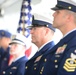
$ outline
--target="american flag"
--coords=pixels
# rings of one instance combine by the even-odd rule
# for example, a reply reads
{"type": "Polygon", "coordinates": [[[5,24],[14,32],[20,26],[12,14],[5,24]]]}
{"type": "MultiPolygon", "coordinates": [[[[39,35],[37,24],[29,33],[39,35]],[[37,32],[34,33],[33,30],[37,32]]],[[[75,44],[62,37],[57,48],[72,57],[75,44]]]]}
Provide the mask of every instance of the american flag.
{"type": "MultiPolygon", "coordinates": [[[[23,0],[21,10],[20,16],[19,25],[17,31],[17,32],[22,34],[26,36],[25,37],[29,38],[30,36],[30,30],[26,28],[27,26],[31,25],[32,21],[32,17],[31,10],[32,12],[31,4],[31,0],[23,0]]],[[[28,56],[29,56],[31,51],[31,47],[24,53],[28,56]]]]}

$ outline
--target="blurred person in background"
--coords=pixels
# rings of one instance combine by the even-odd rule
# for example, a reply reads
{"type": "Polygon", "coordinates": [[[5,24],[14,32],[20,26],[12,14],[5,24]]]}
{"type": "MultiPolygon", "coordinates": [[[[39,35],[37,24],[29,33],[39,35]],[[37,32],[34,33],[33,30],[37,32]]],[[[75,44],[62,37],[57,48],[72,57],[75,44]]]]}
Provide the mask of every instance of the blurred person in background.
{"type": "Polygon", "coordinates": [[[6,67],[8,66],[9,58],[9,51],[10,49],[9,44],[11,41],[11,33],[5,30],[0,30],[0,71],[6,67]]]}
{"type": "Polygon", "coordinates": [[[24,75],[25,68],[25,64],[27,61],[28,60],[26,56],[25,55],[25,51],[27,50],[28,46],[27,44],[29,43],[28,37],[27,39],[24,35],[20,34],[15,34],[17,35],[14,35],[11,42],[9,43],[10,47],[10,55],[14,56],[13,57],[12,63],[6,68],[1,71],[0,75],[24,75]]]}

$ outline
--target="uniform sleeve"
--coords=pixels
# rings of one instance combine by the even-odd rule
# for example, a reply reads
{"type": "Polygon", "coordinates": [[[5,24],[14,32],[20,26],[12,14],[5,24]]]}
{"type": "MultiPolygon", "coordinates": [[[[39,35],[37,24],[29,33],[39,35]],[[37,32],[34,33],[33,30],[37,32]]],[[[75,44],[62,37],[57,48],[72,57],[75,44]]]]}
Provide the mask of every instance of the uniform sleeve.
{"type": "Polygon", "coordinates": [[[61,63],[60,63],[57,75],[76,75],[76,48],[71,48],[70,50],[66,52],[62,59],[61,63]]]}

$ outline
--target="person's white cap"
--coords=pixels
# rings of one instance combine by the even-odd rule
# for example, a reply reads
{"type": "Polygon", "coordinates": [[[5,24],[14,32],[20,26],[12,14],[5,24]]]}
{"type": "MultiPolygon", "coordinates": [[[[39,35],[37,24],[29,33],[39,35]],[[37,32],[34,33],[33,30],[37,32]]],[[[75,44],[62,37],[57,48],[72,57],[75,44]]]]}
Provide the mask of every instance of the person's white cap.
{"type": "Polygon", "coordinates": [[[28,48],[30,45],[31,41],[23,35],[18,33],[17,34],[12,36],[12,41],[8,44],[10,45],[15,43],[23,45],[28,49],[28,48]]]}
{"type": "Polygon", "coordinates": [[[26,28],[30,29],[34,27],[43,27],[41,26],[47,27],[54,31],[55,31],[55,29],[52,25],[51,17],[50,20],[48,17],[41,14],[35,13],[33,13],[32,21],[32,25],[31,25],[26,28]]]}

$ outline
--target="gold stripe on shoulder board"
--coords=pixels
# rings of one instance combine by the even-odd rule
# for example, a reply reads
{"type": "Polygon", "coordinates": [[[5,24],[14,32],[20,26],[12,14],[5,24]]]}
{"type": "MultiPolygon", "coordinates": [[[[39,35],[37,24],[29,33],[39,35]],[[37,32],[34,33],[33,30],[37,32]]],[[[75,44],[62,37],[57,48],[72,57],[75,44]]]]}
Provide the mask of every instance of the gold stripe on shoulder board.
{"type": "Polygon", "coordinates": [[[76,68],[76,55],[72,53],[71,54],[71,58],[66,59],[65,63],[63,67],[66,71],[70,72],[74,72],[76,68]]]}

